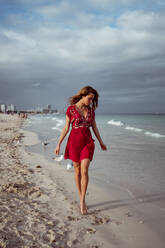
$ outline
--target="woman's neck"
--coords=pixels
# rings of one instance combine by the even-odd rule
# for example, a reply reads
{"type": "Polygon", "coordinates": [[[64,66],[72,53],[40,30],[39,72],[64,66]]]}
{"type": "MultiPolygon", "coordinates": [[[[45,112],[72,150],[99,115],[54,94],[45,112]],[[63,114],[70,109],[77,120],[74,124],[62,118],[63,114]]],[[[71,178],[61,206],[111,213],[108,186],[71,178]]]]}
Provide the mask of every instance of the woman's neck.
{"type": "Polygon", "coordinates": [[[81,103],[81,99],[80,101],[76,103],[76,106],[81,109],[85,109],[87,107],[82,101],[81,103]]]}

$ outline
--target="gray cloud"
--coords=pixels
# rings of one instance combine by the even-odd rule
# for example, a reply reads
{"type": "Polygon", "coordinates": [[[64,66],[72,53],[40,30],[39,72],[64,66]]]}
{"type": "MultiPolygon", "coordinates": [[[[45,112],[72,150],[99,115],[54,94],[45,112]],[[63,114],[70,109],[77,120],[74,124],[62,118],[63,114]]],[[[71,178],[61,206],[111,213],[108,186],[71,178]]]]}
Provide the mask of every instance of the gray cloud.
{"type": "MultiPolygon", "coordinates": [[[[27,2],[32,13],[28,16],[24,10],[17,13],[9,11],[0,27],[0,46],[1,50],[0,63],[0,85],[1,89],[0,94],[0,102],[7,102],[11,101],[19,107],[28,108],[37,105],[45,105],[50,103],[62,110],[68,97],[73,94],[85,85],[90,84],[98,90],[100,94],[100,111],[111,112],[164,112],[165,74],[165,52],[164,48],[165,40],[164,32],[165,24],[164,11],[134,10],[126,10],[121,11],[121,6],[130,6],[137,1],[120,1],[120,10],[118,16],[115,17],[109,13],[103,11],[110,3],[117,8],[114,1],[102,1],[101,13],[95,11],[100,5],[100,1],[85,1],[78,6],[76,3],[73,8],[67,1],[60,1],[56,4],[52,5],[52,1],[48,1],[46,5],[43,0],[40,4],[27,2]],[[86,11],[88,5],[90,11],[86,11]]],[[[27,4],[25,0],[21,4],[27,4]]],[[[14,1],[16,5],[20,1],[14,1]]]]}

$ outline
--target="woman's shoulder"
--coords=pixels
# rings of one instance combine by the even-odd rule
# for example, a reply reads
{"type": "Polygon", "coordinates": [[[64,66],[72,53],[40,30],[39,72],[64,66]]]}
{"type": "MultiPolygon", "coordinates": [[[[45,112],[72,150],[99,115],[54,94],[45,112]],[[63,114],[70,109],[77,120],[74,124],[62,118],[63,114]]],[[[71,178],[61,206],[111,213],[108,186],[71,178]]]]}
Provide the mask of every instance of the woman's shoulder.
{"type": "Polygon", "coordinates": [[[73,105],[69,105],[67,108],[67,110],[71,110],[75,108],[75,106],[73,105]]]}
{"type": "Polygon", "coordinates": [[[74,110],[74,105],[70,105],[67,107],[66,114],[69,114],[67,115],[72,114],[73,114],[74,110]]]}

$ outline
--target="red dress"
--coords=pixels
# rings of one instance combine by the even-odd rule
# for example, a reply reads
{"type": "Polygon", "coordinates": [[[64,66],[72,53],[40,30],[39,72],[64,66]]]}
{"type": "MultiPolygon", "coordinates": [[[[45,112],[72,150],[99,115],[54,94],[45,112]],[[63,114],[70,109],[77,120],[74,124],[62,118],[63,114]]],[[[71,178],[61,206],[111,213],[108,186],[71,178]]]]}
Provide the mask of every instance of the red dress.
{"type": "Polygon", "coordinates": [[[69,159],[75,162],[79,162],[83,159],[88,158],[92,160],[94,152],[95,147],[94,143],[94,139],[92,139],[92,136],[90,131],[90,127],[95,117],[95,114],[94,109],[89,107],[88,110],[87,116],[85,117],[81,115],[76,105],[70,105],[67,109],[66,113],[70,120],[72,125],[72,129],[69,136],[66,147],[64,157],[64,159],[69,159]]]}

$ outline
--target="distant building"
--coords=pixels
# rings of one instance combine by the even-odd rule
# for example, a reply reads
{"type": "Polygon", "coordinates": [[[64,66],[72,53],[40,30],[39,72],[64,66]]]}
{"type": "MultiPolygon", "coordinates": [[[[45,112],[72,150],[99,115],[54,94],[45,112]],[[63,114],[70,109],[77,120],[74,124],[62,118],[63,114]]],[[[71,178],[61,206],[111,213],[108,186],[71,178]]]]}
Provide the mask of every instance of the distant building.
{"type": "Polygon", "coordinates": [[[51,113],[58,113],[58,110],[57,109],[53,109],[52,111],[51,109],[51,113]]]}
{"type": "Polygon", "coordinates": [[[16,110],[16,108],[14,104],[10,104],[8,105],[4,104],[0,104],[0,112],[6,113],[7,112],[15,112],[16,110]]]}
{"type": "Polygon", "coordinates": [[[52,109],[52,107],[49,103],[46,107],[46,108],[39,107],[39,106],[35,108],[27,110],[27,112],[37,114],[47,114],[58,113],[58,110],[56,109],[52,109]]]}
{"type": "Polygon", "coordinates": [[[15,112],[16,110],[16,108],[14,104],[9,104],[11,105],[7,105],[6,110],[6,112],[15,112]]]}
{"type": "Polygon", "coordinates": [[[0,107],[1,112],[5,113],[7,108],[6,104],[1,104],[0,107]]]}
{"type": "Polygon", "coordinates": [[[47,109],[43,109],[43,113],[45,114],[48,114],[49,112],[49,110],[47,109]]]}
{"type": "Polygon", "coordinates": [[[39,107],[38,107],[33,111],[38,112],[42,112],[43,110],[43,108],[39,107]]]}
{"type": "Polygon", "coordinates": [[[51,105],[49,103],[47,106],[48,111],[51,112],[51,105]]]}
{"type": "Polygon", "coordinates": [[[11,106],[11,111],[14,112],[16,111],[16,108],[14,104],[9,105],[11,106]]]}

